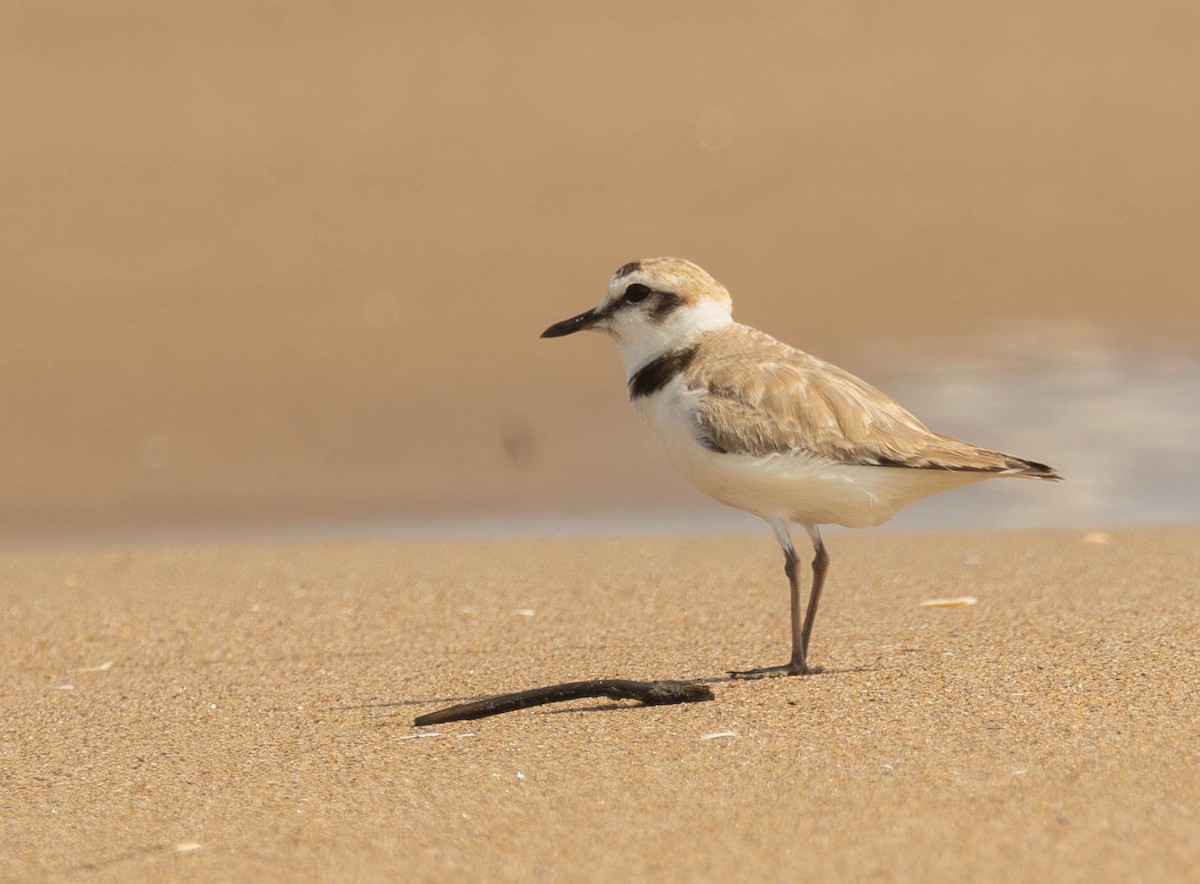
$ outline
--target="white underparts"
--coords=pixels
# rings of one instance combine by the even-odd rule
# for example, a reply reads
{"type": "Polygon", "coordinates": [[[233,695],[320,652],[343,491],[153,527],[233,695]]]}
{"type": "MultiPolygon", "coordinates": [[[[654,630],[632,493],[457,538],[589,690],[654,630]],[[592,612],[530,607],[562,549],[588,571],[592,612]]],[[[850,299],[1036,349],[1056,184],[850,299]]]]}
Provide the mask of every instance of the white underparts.
{"type": "Polygon", "coordinates": [[[701,443],[696,416],[703,392],[684,390],[682,377],[677,377],[655,394],[637,399],[634,404],[644,423],[662,443],[671,461],[694,485],[722,503],[760,516],[768,520],[781,519],[806,525],[839,524],[850,528],[880,525],[901,510],[927,496],[990,478],[990,473],[845,464],[802,451],[762,456],[715,451],[701,443]]]}

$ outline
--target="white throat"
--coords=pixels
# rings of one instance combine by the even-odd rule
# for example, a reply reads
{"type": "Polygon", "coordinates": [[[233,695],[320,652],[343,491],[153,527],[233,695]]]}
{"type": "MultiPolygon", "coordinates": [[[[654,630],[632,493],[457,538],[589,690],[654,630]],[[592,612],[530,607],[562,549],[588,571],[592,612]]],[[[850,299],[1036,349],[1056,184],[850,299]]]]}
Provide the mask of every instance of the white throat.
{"type": "Polygon", "coordinates": [[[703,299],[697,304],[676,310],[660,322],[653,322],[640,313],[617,314],[607,330],[618,344],[625,367],[627,380],[648,363],[664,355],[686,348],[707,332],[732,324],[733,320],[727,307],[708,299],[703,299]]]}

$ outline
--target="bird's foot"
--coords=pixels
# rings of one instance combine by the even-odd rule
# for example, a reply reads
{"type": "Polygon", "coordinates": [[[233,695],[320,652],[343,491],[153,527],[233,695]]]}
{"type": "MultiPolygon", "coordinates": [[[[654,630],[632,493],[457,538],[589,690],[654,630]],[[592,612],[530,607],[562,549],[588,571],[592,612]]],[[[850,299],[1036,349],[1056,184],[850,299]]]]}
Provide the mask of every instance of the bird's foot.
{"type": "Polygon", "coordinates": [[[786,676],[815,674],[824,671],[819,667],[812,667],[794,661],[783,665],[759,668],[743,671],[729,671],[729,676],[733,679],[746,680],[781,677],[786,676]]]}

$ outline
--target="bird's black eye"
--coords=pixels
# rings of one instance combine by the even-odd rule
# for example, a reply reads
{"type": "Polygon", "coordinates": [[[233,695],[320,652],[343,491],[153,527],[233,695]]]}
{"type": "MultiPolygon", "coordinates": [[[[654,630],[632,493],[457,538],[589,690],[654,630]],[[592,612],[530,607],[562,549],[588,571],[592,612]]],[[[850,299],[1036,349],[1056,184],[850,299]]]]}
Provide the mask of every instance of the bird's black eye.
{"type": "Polygon", "coordinates": [[[638,283],[634,283],[627,287],[624,294],[624,299],[629,303],[638,303],[645,300],[653,292],[648,286],[638,283]]]}

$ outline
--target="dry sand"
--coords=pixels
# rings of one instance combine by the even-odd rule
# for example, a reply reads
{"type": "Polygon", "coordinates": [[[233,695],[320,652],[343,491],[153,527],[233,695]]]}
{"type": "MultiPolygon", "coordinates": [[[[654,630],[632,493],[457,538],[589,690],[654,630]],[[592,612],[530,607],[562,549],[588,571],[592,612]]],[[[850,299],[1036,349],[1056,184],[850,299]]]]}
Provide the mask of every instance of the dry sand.
{"type": "Polygon", "coordinates": [[[707,880],[1184,881],[1200,865],[1200,758],[1197,751],[1200,531],[1190,529],[1084,534],[833,535],[834,571],[812,651],[821,675],[752,683],[725,682],[722,670],[780,661],[786,648],[785,590],[777,551],[770,537],[248,546],[6,553],[0,558],[4,713],[0,741],[0,878],[7,880],[707,880]],[[659,708],[587,701],[418,731],[412,717],[466,697],[599,676],[713,679],[716,702],[659,708]],[[973,607],[922,608],[923,599],[976,596],[973,607]]]}

